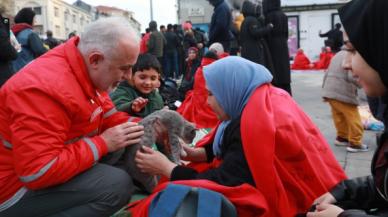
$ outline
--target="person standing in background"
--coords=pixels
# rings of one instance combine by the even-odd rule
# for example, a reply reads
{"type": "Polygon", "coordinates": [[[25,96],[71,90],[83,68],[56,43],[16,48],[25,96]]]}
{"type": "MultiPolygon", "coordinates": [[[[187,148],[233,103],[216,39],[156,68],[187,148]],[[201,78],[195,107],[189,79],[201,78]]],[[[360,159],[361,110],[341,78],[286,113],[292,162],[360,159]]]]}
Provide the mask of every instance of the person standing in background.
{"type": "Polygon", "coordinates": [[[346,146],[348,152],[361,152],[368,151],[368,146],[362,144],[362,140],[364,131],[360,115],[358,109],[358,104],[357,93],[358,83],[353,77],[350,71],[343,67],[342,64],[345,58],[346,53],[345,51],[341,51],[336,54],[332,60],[324,77],[322,88],[323,88],[322,95],[325,101],[327,101],[331,107],[334,124],[337,131],[337,136],[334,144],[338,146],[346,146]]]}
{"type": "Polygon", "coordinates": [[[35,20],[35,12],[30,8],[23,8],[18,12],[14,18],[15,24],[12,28],[12,30],[22,47],[21,51],[18,55],[17,59],[13,61],[13,68],[15,72],[17,72],[31,61],[45,53],[47,51],[37,33],[33,32],[33,27],[35,20]]]}
{"type": "Polygon", "coordinates": [[[210,25],[209,30],[209,40],[208,45],[210,45],[216,42],[218,42],[222,44],[226,52],[230,52],[230,43],[233,38],[233,33],[231,32],[232,20],[232,15],[229,7],[225,1],[223,0],[207,0],[210,4],[214,6],[214,11],[212,16],[210,25]]]}
{"type": "Polygon", "coordinates": [[[167,31],[164,35],[166,39],[167,43],[164,52],[164,64],[165,62],[164,69],[164,74],[165,78],[177,78],[178,76],[178,52],[177,50],[179,46],[179,41],[178,36],[174,33],[172,24],[168,24],[167,27],[167,31]]]}
{"type": "Polygon", "coordinates": [[[57,41],[53,36],[53,32],[50,30],[49,29],[46,33],[47,37],[48,38],[44,41],[46,45],[48,45],[50,49],[52,49],[59,45],[58,39],[57,41]]]}
{"type": "Polygon", "coordinates": [[[270,23],[266,25],[264,23],[264,19],[261,15],[261,7],[257,6],[249,1],[244,1],[242,8],[242,13],[245,18],[241,26],[240,40],[241,42],[241,55],[242,57],[257,63],[263,65],[271,71],[272,67],[270,66],[272,65],[271,54],[268,48],[267,41],[266,43],[265,38],[271,31],[274,26],[270,23]]]}
{"type": "Polygon", "coordinates": [[[322,37],[327,37],[327,40],[325,40],[325,46],[329,46],[333,52],[337,52],[340,51],[341,47],[343,44],[343,32],[340,30],[342,25],[340,23],[336,23],[338,24],[335,24],[335,28],[323,34],[319,30],[319,36],[322,37]]]}
{"type": "Polygon", "coordinates": [[[288,18],[281,9],[281,4],[280,0],[263,0],[263,10],[266,22],[266,24],[273,23],[273,28],[267,38],[267,42],[271,55],[274,68],[271,72],[274,76],[272,84],[278,87],[287,91],[292,96],[291,85],[291,75],[289,59],[288,38],[288,18]]]}
{"type": "Polygon", "coordinates": [[[0,5],[0,59],[0,88],[14,73],[11,63],[11,61],[16,59],[17,57],[17,53],[16,49],[12,46],[10,39],[10,36],[9,19],[6,18],[2,16],[5,12],[6,10],[4,5],[0,5]]]}
{"type": "Polygon", "coordinates": [[[149,28],[151,33],[148,42],[147,46],[148,50],[148,53],[150,53],[156,57],[161,65],[163,64],[163,55],[164,47],[166,43],[166,40],[162,33],[157,30],[157,22],[155,21],[151,21],[149,24],[149,28]]]}

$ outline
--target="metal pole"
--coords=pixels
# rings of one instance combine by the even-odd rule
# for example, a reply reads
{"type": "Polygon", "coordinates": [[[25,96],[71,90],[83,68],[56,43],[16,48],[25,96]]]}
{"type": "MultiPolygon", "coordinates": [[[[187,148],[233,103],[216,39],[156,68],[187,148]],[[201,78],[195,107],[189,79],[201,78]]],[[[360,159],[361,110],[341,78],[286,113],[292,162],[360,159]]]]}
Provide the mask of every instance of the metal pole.
{"type": "Polygon", "coordinates": [[[152,22],[153,20],[153,0],[150,0],[150,16],[152,22]]]}

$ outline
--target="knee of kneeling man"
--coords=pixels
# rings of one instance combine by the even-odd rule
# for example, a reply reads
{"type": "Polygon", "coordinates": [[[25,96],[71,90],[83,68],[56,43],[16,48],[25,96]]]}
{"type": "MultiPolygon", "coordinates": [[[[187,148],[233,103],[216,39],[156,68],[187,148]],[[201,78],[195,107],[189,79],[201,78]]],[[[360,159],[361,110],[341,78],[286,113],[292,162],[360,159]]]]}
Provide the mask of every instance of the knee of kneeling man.
{"type": "Polygon", "coordinates": [[[118,171],[114,174],[112,174],[112,179],[114,179],[114,183],[111,187],[111,189],[112,193],[118,197],[118,199],[124,201],[124,203],[127,203],[131,197],[131,195],[134,189],[134,185],[128,173],[123,170],[119,169],[117,169],[118,171]]]}
{"type": "Polygon", "coordinates": [[[111,206],[122,206],[126,204],[130,200],[134,187],[134,185],[129,175],[124,170],[113,167],[111,167],[108,172],[107,170],[105,176],[101,181],[105,182],[100,186],[101,193],[104,195],[101,199],[108,201],[111,206]]]}

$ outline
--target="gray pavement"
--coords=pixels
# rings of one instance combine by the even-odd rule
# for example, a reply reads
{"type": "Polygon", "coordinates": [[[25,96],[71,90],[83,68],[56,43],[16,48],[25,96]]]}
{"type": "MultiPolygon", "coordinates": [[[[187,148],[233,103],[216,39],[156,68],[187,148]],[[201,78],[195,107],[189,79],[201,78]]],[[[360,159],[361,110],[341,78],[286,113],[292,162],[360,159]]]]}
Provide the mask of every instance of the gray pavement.
{"type": "Polygon", "coordinates": [[[364,135],[363,142],[369,146],[370,151],[361,153],[348,153],[345,147],[338,147],[333,144],[336,136],[336,131],[332,119],[330,107],[327,103],[323,102],[321,95],[321,89],[324,72],[322,71],[292,71],[292,85],[293,97],[318,127],[330,145],[337,159],[343,167],[349,178],[368,175],[370,174],[370,165],[374,150],[376,149],[376,132],[370,131],[365,131],[364,135]]]}

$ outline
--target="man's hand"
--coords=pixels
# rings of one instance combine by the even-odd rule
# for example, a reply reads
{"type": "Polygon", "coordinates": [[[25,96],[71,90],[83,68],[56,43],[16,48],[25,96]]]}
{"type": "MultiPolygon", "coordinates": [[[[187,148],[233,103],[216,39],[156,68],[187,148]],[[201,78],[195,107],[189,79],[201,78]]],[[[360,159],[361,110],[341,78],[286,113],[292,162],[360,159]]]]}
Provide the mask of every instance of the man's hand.
{"type": "Polygon", "coordinates": [[[167,159],[167,157],[158,151],[154,151],[153,149],[144,146],[139,150],[137,151],[135,159],[136,164],[140,169],[142,172],[147,173],[153,175],[163,175],[169,178],[170,178],[172,171],[177,165],[167,159]]]}
{"type": "Polygon", "coordinates": [[[141,97],[139,97],[134,100],[133,101],[131,107],[132,111],[136,113],[140,112],[147,104],[148,103],[148,99],[145,99],[141,97]]]}
{"type": "Polygon", "coordinates": [[[120,149],[130,145],[139,143],[140,142],[140,138],[144,133],[144,127],[135,123],[131,122],[128,122],[124,123],[108,129],[104,131],[101,135],[101,136],[104,140],[106,143],[108,148],[108,152],[113,152],[120,149]]]}
{"type": "Polygon", "coordinates": [[[317,205],[317,210],[314,212],[308,212],[306,216],[309,217],[338,217],[338,215],[342,213],[344,210],[337,206],[330,204],[319,204],[321,205],[317,205]]]}

